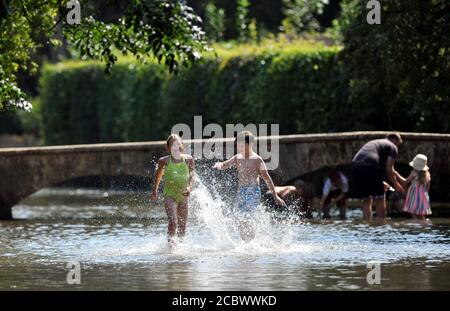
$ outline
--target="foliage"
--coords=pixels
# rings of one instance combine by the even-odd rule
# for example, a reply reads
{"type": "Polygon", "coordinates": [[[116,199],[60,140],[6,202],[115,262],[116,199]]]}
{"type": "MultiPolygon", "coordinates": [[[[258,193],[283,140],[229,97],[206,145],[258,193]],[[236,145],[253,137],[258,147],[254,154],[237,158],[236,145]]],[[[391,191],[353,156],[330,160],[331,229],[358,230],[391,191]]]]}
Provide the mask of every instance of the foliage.
{"type": "Polygon", "coordinates": [[[205,11],[205,22],[204,26],[207,37],[212,41],[215,42],[223,40],[224,36],[225,28],[225,10],[216,6],[213,2],[209,2],[206,6],[205,11]]]}
{"type": "MultiPolygon", "coordinates": [[[[62,43],[56,38],[56,31],[58,24],[62,29],[65,39],[78,49],[83,59],[97,59],[105,63],[107,73],[111,70],[112,65],[116,62],[118,53],[130,53],[140,60],[153,56],[161,63],[167,66],[170,71],[178,71],[181,66],[185,66],[199,59],[206,46],[204,39],[204,34],[199,25],[201,21],[191,8],[176,0],[156,0],[148,1],[134,0],[128,2],[121,18],[117,21],[111,21],[107,22],[93,16],[88,16],[81,19],[79,24],[70,25],[65,17],[72,13],[73,7],[67,6],[67,1],[54,0],[13,0],[2,2],[2,10],[5,14],[0,15],[0,110],[15,107],[27,110],[31,109],[31,104],[25,100],[26,94],[18,88],[16,76],[19,70],[31,72],[36,72],[37,64],[33,62],[31,56],[41,46],[37,43],[40,38],[45,37],[50,45],[57,46],[62,43]]],[[[89,6],[93,1],[80,1],[81,8],[89,6]]]]}
{"type": "Polygon", "coordinates": [[[237,37],[238,41],[245,42],[251,41],[250,40],[250,31],[249,27],[250,23],[249,10],[250,4],[249,0],[237,0],[236,7],[236,25],[237,37]]]}
{"type": "MultiPolygon", "coordinates": [[[[295,41],[273,41],[263,40],[260,45],[227,43],[215,44],[215,54],[206,55],[203,60],[182,71],[176,76],[169,73],[156,63],[140,64],[129,58],[120,58],[109,77],[103,76],[101,63],[95,62],[69,62],[46,66],[41,83],[42,118],[45,143],[50,144],[157,140],[165,137],[175,123],[184,123],[193,126],[193,115],[202,115],[205,123],[217,123],[223,126],[228,123],[279,123],[281,134],[362,130],[386,130],[450,132],[448,103],[444,101],[448,91],[441,83],[448,81],[445,73],[425,78],[435,82],[438,89],[430,89],[428,85],[420,86],[427,96],[431,90],[442,93],[443,103],[417,94],[416,98],[404,99],[391,93],[399,102],[409,99],[409,104],[386,108],[380,99],[388,100],[383,93],[390,89],[379,89],[387,84],[396,73],[389,72],[376,84],[364,86],[353,80],[349,70],[348,55],[338,47],[327,47],[317,42],[295,41]],[[433,121],[423,122],[412,114],[418,112],[432,115],[433,121]]],[[[403,79],[410,79],[409,73],[403,73],[403,79]]],[[[386,53],[379,47],[378,53],[386,53]]],[[[379,63],[383,64],[383,60],[376,58],[379,63]]]]}
{"type": "Polygon", "coordinates": [[[329,0],[283,0],[283,12],[285,17],[282,22],[283,27],[285,32],[291,34],[299,34],[306,31],[319,30],[319,22],[316,18],[323,13],[323,10],[326,4],[327,5],[329,0]]]}
{"type": "Polygon", "coordinates": [[[265,42],[260,46],[245,45],[227,49],[223,45],[216,48],[219,58],[209,57],[174,76],[165,71],[157,64],[138,64],[129,60],[121,61],[112,69],[111,76],[104,78],[99,63],[66,62],[62,64],[46,66],[41,81],[41,95],[43,126],[45,143],[52,144],[150,140],[163,139],[174,124],[179,123],[193,124],[193,115],[202,115],[205,123],[214,122],[224,125],[228,123],[280,123],[282,133],[313,131],[333,131],[338,124],[332,121],[340,115],[335,110],[345,111],[345,93],[338,75],[339,68],[335,60],[338,49],[321,46],[316,43],[297,42],[289,44],[285,42],[265,42]],[[314,115],[312,119],[310,109],[314,115]]]}
{"type": "Polygon", "coordinates": [[[0,135],[7,134],[16,134],[20,135],[23,134],[23,130],[24,130],[20,119],[17,114],[14,113],[14,111],[5,111],[4,113],[0,114],[0,135]]]}
{"type": "Polygon", "coordinates": [[[346,0],[341,22],[345,47],[341,56],[346,77],[349,81],[350,114],[359,114],[361,126],[368,119],[376,120],[379,128],[395,128],[400,130],[441,131],[450,132],[450,2],[446,0],[413,0],[409,1],[395,0],[382,1],[380,25],[369,25],[366,21],[367,10],[361,1],[346,0]],[[367,110],[367,103],[372,107],[367,110]]]}

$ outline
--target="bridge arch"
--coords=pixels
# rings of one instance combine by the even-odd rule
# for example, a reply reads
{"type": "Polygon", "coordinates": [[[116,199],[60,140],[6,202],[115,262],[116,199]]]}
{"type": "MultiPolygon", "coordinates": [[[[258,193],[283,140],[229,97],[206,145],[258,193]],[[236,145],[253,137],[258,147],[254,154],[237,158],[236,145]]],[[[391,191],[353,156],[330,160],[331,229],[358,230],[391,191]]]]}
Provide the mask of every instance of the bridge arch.
{"type": "Polygon", "coordinates": [[[48,147],[34,148],[17,148],[0,150],[0,173],[2,177],[0,181],[0,219],[8,219],[12,217],[11,207],[24,198],[41,189],[64,181],[86,176],[111,176],[130,175],[147,177],[153,173],[154,162],[157,157],[161,156],[164,151],[163,144],[159,143],[128,143],[126,144],[104,144],[48,147]]]}

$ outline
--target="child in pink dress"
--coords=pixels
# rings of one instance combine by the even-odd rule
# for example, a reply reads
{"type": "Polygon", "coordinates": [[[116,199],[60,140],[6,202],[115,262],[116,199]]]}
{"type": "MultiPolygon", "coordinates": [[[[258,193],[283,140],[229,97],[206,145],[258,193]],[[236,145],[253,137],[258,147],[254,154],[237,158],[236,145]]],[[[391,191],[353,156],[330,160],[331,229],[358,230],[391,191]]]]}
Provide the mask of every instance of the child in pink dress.
{"type": "Polygon", "coordinates": [[[397,176],[402,182],[405,188],[409,185],[409,187],[404,205],[403,210],[411,214],[414,219],[420,219],[424,220],[426,216],[431,214],[429,192],[431,177],[427,163],[427,157],[422,154],[418,154],[410,164],[413,169],[407,179],[401,178],[397,176]]]}

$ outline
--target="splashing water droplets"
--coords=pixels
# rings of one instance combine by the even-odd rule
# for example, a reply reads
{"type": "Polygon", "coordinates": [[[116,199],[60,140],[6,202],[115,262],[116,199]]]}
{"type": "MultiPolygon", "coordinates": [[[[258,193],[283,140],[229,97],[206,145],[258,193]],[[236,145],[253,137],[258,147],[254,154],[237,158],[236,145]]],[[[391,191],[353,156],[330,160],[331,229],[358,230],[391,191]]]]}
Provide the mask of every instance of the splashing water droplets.
{"type": "Polygon", "coordinates": [[[292,226],[299,226],[296,218],[286,217],[280,221],[275,221],[270,213],[266,212],[262,205],[258,207],[256,212],[249,218],[254,227],[255,237],[250,241],[246,242],[241,239],[238,225],[243,216],[235,212],[234,202],[228,202],[221,197],[216,191],[209,189],[201,179],[197,178],[198,184],[196,188],[191,194],[190,211],[190,217],[188,223],[188,234],[184,243],[180,244],[181,249],[188,249],[203,252],[219,252],[220,255],[254,256],[258,254],[275,254],[287,251],[293,244],[295,235],[292,226]]]}
{"type": "Polygon", "coordinates": [[[197,187],[192,194],[191,209],[194,219],[190,219],[191,222],[198,221],[200,225],[195,228],[197,231],[196,233],[202,236],[206,234],[213,239],[208,242],[217,244],[217,246],[229,247],[234,245],[234,240],[231,234],[229,225],[230,225],[229,219],[228,219],[223,215],[227,213],[228,204],[219,197],[214,198],[203,183],[204,182],[199,181],[197,187]],[[207,230],[209,232],[198,232],[207,230]]]}

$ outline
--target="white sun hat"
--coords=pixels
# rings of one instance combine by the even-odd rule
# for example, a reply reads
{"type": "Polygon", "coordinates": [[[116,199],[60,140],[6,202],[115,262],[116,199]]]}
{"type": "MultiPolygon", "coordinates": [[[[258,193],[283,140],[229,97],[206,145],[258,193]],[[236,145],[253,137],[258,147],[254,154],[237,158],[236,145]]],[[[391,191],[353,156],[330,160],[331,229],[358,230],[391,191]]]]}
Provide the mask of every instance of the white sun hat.
{"type": "Polygon", "coordinates": [[[427,165],[427,156],[426,156],[422,154],[417,154],[414,158],[409,164],[415,170],[420,171],[424,171],[429,169],[429,167],[427,165]]]}

